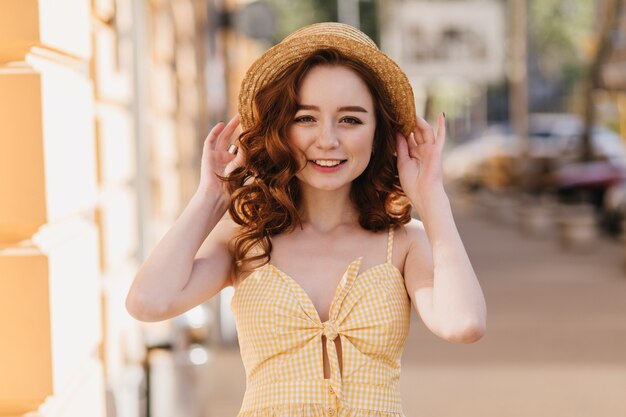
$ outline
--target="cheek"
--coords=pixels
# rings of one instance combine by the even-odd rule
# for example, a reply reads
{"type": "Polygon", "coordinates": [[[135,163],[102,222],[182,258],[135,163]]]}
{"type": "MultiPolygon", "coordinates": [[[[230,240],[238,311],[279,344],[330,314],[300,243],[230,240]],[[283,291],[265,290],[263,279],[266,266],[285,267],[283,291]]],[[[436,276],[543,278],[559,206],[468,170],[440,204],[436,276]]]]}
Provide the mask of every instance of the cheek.
{"type": "Polygon", "coordinates": [[[375,131],[369,131],[365,132],[360,141],[361,147],[360,152],[363,154],[367,153],[367,154],[371,155],[374,146],[374,142],[375,138],[374,135],[375,131]]]}
{"type": "Polygon", "coordinates": [[[304,139],[301,134],[298,134],[297,130],[293,128],[287,129],[286,136],[287,134],[286,141],[287,145],[291,148],[292,154],[296,160],[300,163],[301,167],[306,161],[306,157],[304,153],[306,148],[306,144],[304,139]]]}
{"type": "Polygon", "coordinates": [[[309,140],[308,139],[306,133],[296,127],[293,127],[287,130],[287,141],[293,149],[305,150],[307,148],[309,140]]]}
{"type": "Polygon", "coordinates": [[[370,131],[366,141],[365,142],[365,146],[363,146],[362,152],[364,163],[364,167],[366,167],[370,164],[372,159],[374,155],[372,154],[374,147],[374,142],[375,138],[374,136],[374,132],[372,131],[371,133],[370,131]]]}
{"type": "Polygon", "coordinates": [[[365,135],[354,139],[356,139],[352,146],[350,150],[353,159],[354,167],[360,171],[364,171],[371,162],[372,157],[372,153],[373,139],[365,135]]]}
{"type": "Polygon", "coordinates": [[[363,158],[362,161],[362,162],[359,168],[360,172],[359,175],[361,174],[367,169],[371,162],[371,153],[369,153],[368,156],[363,158]]]}

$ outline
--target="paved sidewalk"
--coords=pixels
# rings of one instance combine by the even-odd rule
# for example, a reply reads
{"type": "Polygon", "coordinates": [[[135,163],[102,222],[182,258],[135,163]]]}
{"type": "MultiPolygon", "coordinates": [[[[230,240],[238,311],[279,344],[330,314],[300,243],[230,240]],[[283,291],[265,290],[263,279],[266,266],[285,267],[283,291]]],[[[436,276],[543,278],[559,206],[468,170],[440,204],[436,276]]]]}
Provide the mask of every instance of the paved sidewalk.
{"type": "Polygon", "coordinates": [[[555,237],[538,240],[523,237],[513,226],[489,222],[475,214],[475,208],[463,210],[455,205],[455,219],[486,297],[488,311],[487,334],[476,344],[459,345],[446,342],[433,335],[416,316],[412,317],[412,327],[403,358],[402,390],[406,417],[626,417],[626,273],[622,266],[626,252],[617,242],[602,238],[591,250],[580,252],[567,252],[560,249],[555,237]]]}
{"type": "MultiPolygon", "coordinates": [[[[455,204],[455,218],[486,297],[488,310],[487,335],[477,343],[466,345],[449,343],[433,335],[415,314],[403,356],[401,386],[406,417],[626,417],[626,273],[623,267],[626,250],[614,241],[602,239],[589,251],[572,253],[561,250],[553,237],[539,240],[522,237],[512,226],[488,222],[468,209],[455,204]]],[[[245,386],[243,366],[237,349],[218,349],[215,353],[215,365],[211,370],[213,382],[207,388],[209,396],[207,417],[234,417],[238,411],[245,386]]]]}

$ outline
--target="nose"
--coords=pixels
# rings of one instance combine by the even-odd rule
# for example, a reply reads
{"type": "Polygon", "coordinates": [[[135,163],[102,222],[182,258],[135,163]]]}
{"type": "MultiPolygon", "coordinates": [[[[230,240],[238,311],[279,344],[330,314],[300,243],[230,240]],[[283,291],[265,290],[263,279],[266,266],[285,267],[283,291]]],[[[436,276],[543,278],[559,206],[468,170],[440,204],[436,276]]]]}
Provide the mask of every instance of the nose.
{"type": "Polygon", "coordinates": [[[316,142],[318,147],[321,149],[333,149],[337,147],[339,143],[336,131],[332,123],[325,123],[320,126],[320,130],[318,133],[316,142]]]}

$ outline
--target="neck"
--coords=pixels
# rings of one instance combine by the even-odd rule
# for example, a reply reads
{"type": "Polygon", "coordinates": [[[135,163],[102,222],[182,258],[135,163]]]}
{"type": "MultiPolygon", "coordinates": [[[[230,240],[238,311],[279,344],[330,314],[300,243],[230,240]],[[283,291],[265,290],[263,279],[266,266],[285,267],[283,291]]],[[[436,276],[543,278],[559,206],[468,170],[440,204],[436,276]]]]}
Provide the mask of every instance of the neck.
{"type": "Polygon", "coordinates": [[[350,187],[339,190],[330,191],[315,189],[311,189],[301,184],[302,188],[301,214],[304,226],[309,227],[321,232],[327,232],[331,231],[339,226],[348,225],[353,225],[358,223],[358,212],[350,199],[350,187]]]}

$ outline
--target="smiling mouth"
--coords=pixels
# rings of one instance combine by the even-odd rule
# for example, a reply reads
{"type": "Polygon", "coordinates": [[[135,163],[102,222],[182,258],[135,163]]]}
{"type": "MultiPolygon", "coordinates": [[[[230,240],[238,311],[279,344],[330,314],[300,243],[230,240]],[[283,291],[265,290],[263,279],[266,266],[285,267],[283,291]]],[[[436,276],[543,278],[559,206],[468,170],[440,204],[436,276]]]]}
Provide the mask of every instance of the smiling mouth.
{"type": "Polygon", "coordinates": [[[309,162],[313,163],[321,167],[332,167],[337,166],[347,161],[348,160],[342,160],[339,159],[335,160],[309,160],[309,162]]]}

